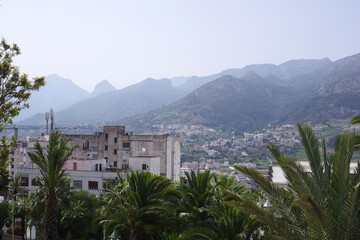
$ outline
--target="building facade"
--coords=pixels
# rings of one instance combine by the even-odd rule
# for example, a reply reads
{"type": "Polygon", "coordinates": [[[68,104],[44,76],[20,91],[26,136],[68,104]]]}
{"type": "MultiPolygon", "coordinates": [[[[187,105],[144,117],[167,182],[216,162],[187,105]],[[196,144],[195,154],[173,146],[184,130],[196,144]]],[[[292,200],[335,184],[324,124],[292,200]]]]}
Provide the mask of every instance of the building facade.
{"type": "Polygon", "coordinates": [[[85,160],[105,159],[107,171],[115,171],[119,170],[124,172],[133,170],[150,172],[159,175],[165,176],[173,181],[180,181],[180,138],[176,136],[171,136],[167,134],[161,135],[130,135],[125,132],[125,126],[104,126],[103,132],[98,132],[93,135],[75,134],[62,134],[60,138],[71,138],[69,146],[80,146],[73,152],[72,159],[85,160]]]}
{"type": "MultiPolygon", "coordinates": [[[[121,126],[105,126],[103,132],[98,132],[93,135],[75,134],[62,134],[61,139],[71,138],[68,144],[70,146],[78,146],[67,162],[64,167],[68,176],[72,180],[70,186],[80,190],[87,190],[92,193],[96,194],[106,187],[108,181],[116,182],[119,176],[126,179],[126,173],[130,171],[142,171],[164,176],[173,181],[180,181],[180,138],[176,136],[164,135],[128,135],[125,131],[125,127],[121,126]]],[[[35,144],[39,143],[45,153],[49,144],[49,135],[38,137],[29,137],[24,141],[18,141],[18,146],[13,155],[9,171],[12,176],[21,176],[21,185],[28,188],[30,192],[38,188],[37,178],[40,177],[40,173],[36,165],[31,162],[28,153],[35,151],[35,144]]]]}

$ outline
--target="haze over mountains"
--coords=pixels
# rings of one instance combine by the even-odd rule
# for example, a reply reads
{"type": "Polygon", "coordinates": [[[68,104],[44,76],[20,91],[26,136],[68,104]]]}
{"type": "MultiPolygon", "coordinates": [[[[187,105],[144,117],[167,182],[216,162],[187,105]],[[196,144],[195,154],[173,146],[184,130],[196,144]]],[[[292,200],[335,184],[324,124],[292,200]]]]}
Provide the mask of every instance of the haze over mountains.
{"type": "Polygon", "coordinates": [[[240,70],[236,69],[225,71],[232,74],[221,77],[200,87],[185,97],[168,106],[115,122],[122,125],[130,126],[134,129],[151,129],[153,125],[166,124],[198,124],[230,131],[240,132],[260,129],[270,124],[291,123],[300,122],[304,120],[320,123],[326,123],[334,119],[346,119],[360,113],[360,54],[359,54],[332,62],[328,59],[316,60],[300,60],[287,62],[278,66],[268,65],[253,65],[240,70]]]}
{"type": "MultiPolygon", "coordinates": [[[[258,64],[236,69],[229,69],[213,75],[202,77],[195,76],[156,80],[150,78],[126,88],[117,90],[106,81],[101,82],[91,94],[73,84],[70,80],[62,79],[55,75],[47,76],[47,86],[39,92],[34,94],[31,99],[31,112],[46,112],[51,106],[56,111],[55,116],[57,124],[103,123],[108,122],[129,125],[135,128],[150,128],[154,124],[168,124],[172,123],[197,124],[239,131],[251,128],[257,128],[265,126],[270,123],[277,123],[291,121],[311,120],[322,121],[333,118],[346,118],[360,112],[360,54],[334,61],[327,58],[319,60],[292,60],[279,65],[269,64],[258,64]],[[46,103],[40,107],[36,103],[41,100],[46,103]]],[[[44,124],[43,116],[39,114],[19,123],[23,124],[44,124]]]]}
{"type": "Polygon", "coordinates": [[[59,111],[65,109],[75,103],[88,98],[94,97],[100,94],[116,90],[116,88],[110,84],[107,80],[103,80],[103,81],[96,85],[94,91],[90,93],[78,86],[70,80],[61,77],[55,74],[53,74],[46,77],[46,85],[38,91],[32,93],[29,103],[31,108],[21,111],[20,115],[15,120],[15,122],[24,120],[35,115],[39,116],[45,112],[48,112],[51,107],[56,111],[59,111]]]}

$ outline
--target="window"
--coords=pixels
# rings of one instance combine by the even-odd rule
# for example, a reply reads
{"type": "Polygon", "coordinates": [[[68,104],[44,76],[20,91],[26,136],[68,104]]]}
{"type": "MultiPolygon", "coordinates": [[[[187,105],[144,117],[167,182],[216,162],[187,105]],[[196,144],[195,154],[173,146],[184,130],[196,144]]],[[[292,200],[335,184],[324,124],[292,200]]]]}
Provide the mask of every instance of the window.
{"type": "Polygon", "coordinates": [[[117,149],[114,149],[114,155],[117,155],[117,149]]]}
{"type": "Polygon", "coordinates": [[[117,161],[114,161],[114,167],[117,167],[117,161]]]}
{"type": "Polygon", "coordinates": [[[89,181],[88,184],[88,189],[91,190],[97,190],[98,188],[98,182],[96,181],[89,181]]]}
{"type": "Polygon", "coordinates": [[[28,188],[29,184],[29,177],[21,177],[21,186],[27,186],[28,188]]]}
{"type": "Polygon", "coordinates": [[[108,151],[108,145],[105,145],[105,151],[108,151]]]}
{"type": "Polygon", "coordinates": [[[82,181],[76,180],[74,180],[73,183],[74,188],[78,189],[82,189],[82,181]]]}
{"type": "Polygon", "coordinates": [[[105,157],[106,163],[108,162],[108,157],[105,157]]]}
{"type": "Polygon", "coordinates": [[[108,135],[109,134],[105,133],[105,139],[108,139],[108,135]]]}
{"type": "Polygon", "coordinates": [[[95,164],[95,171],[98,171],[98,164],[95,164]]]}
{"type": "Polygon", "coordinates": [[[39,186],[39,182],[35,179],[37,178],[32,178],[31,185],[34,186],[39,186]]]}
{"type": "Polygon", "coordinates": [[[142,170],[147,170],[147,165],[146,164],[142,164],[142,170]]]}
{"type": "Polygon", "coordinates": [[[114,143],[117,143],[117,138],[115,136],[114,140],[114,143]]]}
{"type": "Polygon", "coordinates": [[[77,163],[75,161],[73,164],[73,170],[77,170],[77,163]]]}
{"type": "Polygon", "coordinates": [[[83,144],[83,148],[82,146],[83,150],[85,150],[89,149],[89,141],[85,141],[83,144]]]}
{"type": "Polygon", "coordinates": [[[123,148],[130,148],[130,142],[123,142],[123,148]]]}

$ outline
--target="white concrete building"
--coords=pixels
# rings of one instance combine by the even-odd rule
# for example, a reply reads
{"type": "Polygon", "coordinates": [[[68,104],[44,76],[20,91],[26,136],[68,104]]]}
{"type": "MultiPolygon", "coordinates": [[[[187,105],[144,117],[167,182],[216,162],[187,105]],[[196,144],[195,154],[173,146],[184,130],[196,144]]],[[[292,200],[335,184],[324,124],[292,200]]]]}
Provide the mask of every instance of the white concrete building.
{"type": "MultiPolygon", "coordinates": [[[[281,168],[282,167],[273,166],[272,169],[272,181],[276,186],[281,187],[287,188],[288,184],[288,182],[284,173],[281,168]]],[[[298,161],[297,163],[303,168],[304,172],[309,173],[311,173],[311,169],[310,164],[308,161],[298,161]]],[[[350,174],[355,174],[358,165],[356,162],[352,162],[351,164],[350,162],[350,170],[349,168],[350,174]]]]}
{"type": "MultiPolygon", "coordinates": [[[[66,170],[66,173],[70,179],[72,179],[70,186],[75,188],[75,190],[86,190],[94,194],[100,193],[103,189],[107,187],[106,182],[107,180],[114,181],[118,180],[118,176],[116,172],[96,171],[72,170],[66,170]]],[[[36,178],[40,177],[40,171],[36,168],[23,168],[17,168],[17,175],[21,175],[22,186],[27,187],[30,193],[38,188],[38,183],[36,180],[36,178]]],[[[120,173],[121,177],[126,178],[126,173],[120,173]]]]}
{"type": "MultiPolygon", "coordinates": [[[[180,181],[180,138],[168,135],[129,135],[125,133],[125,127],[119,126],[104,127],[104,132],[97,133],[94,135],[61,135],[61,138],[71,138],[69,146],[81,146],[73,154],[67,162],[65,166],[66,172],[72,180],[71,186],[81,190],[87,190],[96,194],[101,189],[106,187],[107,180],[114,181],[118,178],[118,171],[122,178],[126,178],[126,172],[133,171],[137,171],[150,172],[157,175],[162,175],[174,181],[180,181]]],[[[27,187],[29,191],[33,191],[39,186],[35,179],[40,176],[37,167],[31,161],[27,153],[35,151],[34,145],[38,142],[46,153],[49,142],[49,136],[44,136],[40,137],[29,137],[24,141],[20,142],[18,147],[13,155],[12,161],[9,170],[13,176],[20,174],[23,186],[27,187]]]]}
{"type": "Polygon", "coordinates": [[[181,171],[180,177],[181,175],[181,178],[186,178],[186,172],[189,173],[191,173],[192,169],[190,168],[183,167],[179,170],[181,171]]]}
{"type": "Polygon", "coordinates": [[[125,132],[125,127],[121,126],[104,126],[104,132],[98,132],[93,135],[71,134],[63,134],[61,138],[72,138],[68,145],[73,146],[77,145],[81,147],[73,152],[73,159],[106,159],[106,169],[110,171],[115,171],[119,170],[126,171],[136,170],[141,171],[147,171],[156,174],[165,176],[173,181],[180,181],[180,137],[174,136],[168,134],[160,135],[130,135],[125,132]]]}

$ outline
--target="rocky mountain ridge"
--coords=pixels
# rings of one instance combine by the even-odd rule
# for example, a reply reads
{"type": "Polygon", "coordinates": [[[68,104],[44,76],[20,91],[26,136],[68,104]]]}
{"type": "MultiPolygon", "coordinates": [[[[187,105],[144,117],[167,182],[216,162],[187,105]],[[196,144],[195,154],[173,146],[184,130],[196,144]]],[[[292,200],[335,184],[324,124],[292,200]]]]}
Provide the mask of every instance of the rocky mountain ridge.
{"type": "MultiPolygon", "coordinates": [[[[229,131],[240,131],[261,129],[269,124],[275,124],[289,122],[293,123],[300,122],[304,120],[322,123],[326,123],[332,119],[345,119],[360,113],[360,73],[359,69],[360,63],[360,53],[331,63],[326,59],[315,61],[316,65],[310,72],[305,70],[302,76],[296,72],[276,76],[273,65],[254,66],[250,69],[259,71],[257,72],[247,72],[242,77],[224,76],[202,86],[187,96],[166,107],[152,111],[148,113],[135,116],[117,122],[134,128],[151,129],[151,125],[162,124],[168,124],[185,123],[197,125],[203,125],[229,131]],[[260,71],[264,75],[267,71],[270,75],[260,77],[260,71]],[[292,78],[285,77],[292,75],[292,78]]],[[[309,65],[300,61],[302,66],[294,69],[309,69],[309,65]]],[[[288,66],[296,63],[291,61],[288,66]]]]}

